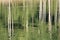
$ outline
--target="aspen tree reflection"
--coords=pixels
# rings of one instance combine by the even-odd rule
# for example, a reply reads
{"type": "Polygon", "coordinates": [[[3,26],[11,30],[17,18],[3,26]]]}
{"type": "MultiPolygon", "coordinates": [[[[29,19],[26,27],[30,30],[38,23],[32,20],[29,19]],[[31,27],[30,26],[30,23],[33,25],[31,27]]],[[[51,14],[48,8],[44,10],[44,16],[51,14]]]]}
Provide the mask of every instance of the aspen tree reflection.
{"type": "Polygon", "coordinates": [[[11,26],[11,9],[10,4],[10,0],[9,0],[9,4],[8,9],[9,9],[8,18],[8,30],[9,40],[11,40],[11,36],[12,38],[11,33],[11,29],[12,31],[11,26]]]}
{"type": "Polygon", "coordinates": [[[60,22],[60,0],[0,0],[0,40],[59,40],[60,38],[60,34],[59,29],[60,31],[60,24],[59,26],[60,22]]]}

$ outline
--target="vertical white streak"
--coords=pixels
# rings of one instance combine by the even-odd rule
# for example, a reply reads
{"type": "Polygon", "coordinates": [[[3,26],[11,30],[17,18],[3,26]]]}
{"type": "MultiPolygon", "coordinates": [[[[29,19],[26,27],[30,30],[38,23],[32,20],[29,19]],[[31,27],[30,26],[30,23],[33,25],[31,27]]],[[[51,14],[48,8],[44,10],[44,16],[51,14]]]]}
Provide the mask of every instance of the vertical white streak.
{"type": "Polygon", "coordinates": [[[50,0],[48,0],[49,12],[49,31],[51,31],[50,23],[51,25],[50,21],[51,23],[50,16],[51,16],[50,13],[50,0]]]}
{"type": "Polygon", "coordinates": [[[26,30],[28,33],[28,2],[27,0],[26,7],[26,30]]]}
{"type": "MultiPolygon", "coordinates": [[[[40,26],[42,19],[42,0],[39,0],[39,22],[38,33],[40,36],[38,37],[41,37],[41,28],[40,30],[41,26],[40,26]]],[[[43,39],[41,38],[37,40],[43,39]]]]}
{"type": "Polygon", "coordinates": [[[49,29],[50,39],[52,38],[51,29],[52,31],[51,22],[51,18],[50,7],[50,0],[48,0],[48,4],[49,10],[49,29]]]}
{"type": "Polygon", "coordinates": [[[43,21],[46,21],[46,0],[43,0],[43,21]]]}
{"type": "MultiPolygon", "coordinates": [[[[25,10],[25,0],[23,0],[23,17],[25,17],[25,12],[24,14],[25,10]]],[[[24,23],[23,25],[25,26],[25,18],[23,18],[24,20],[23,19],[24,23]]],[[[25,30],[25,27],[24,28],[25,30]]]]}
{"type": "Polygon", "coordinates": [[[28,40],[28,0],[26,0],[26,32],[27,36],[26,34],[26,40],[28,40]]]}
{"type": "Polygon", "coordinates": [[[40,0],[39,7],[39,22],[42,18],[42,0],[40,0]]]}
{"type": "MultiPolygon", "coordinates": [[[[55,23],[55,27],[57,25],[57,10],[58,4],[58,0],[55,0],[56,4],[55,2],[56,5],[55,10],[55,15],[54,13],[55,17],[55,21],[54,19],[55,23]]],[[[55,28],[55,29],[56,29],[57,28],[55,28]]]]}
{"type": "Polygon", "coordinates": [[[11,11],[10,8],[11,10],[10,5],[10,0],[9,1],[8,12],[8,30],[9,40],[11,40],[11,11]]]}

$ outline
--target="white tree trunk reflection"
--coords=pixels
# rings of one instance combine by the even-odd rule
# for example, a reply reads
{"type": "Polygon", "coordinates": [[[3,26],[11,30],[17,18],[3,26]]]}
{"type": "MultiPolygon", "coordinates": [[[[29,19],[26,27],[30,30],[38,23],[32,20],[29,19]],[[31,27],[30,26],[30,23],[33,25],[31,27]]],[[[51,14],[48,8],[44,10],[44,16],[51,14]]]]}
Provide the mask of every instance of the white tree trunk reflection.
{"type": "Polygon", "coordinates": [[[48,6],[49,10],[48,8],[49,12],[49,17],[48,21],[49,19],[49,24],[48,28],[49,28],[50,39],[52,39],[52,30],[51,19],[51,15],[50,4],[50,0],[48,0],[48,6]]]}
{"type": "Polygon", "coordinates": [[[28,7],[28,0],[25,1],[27,1],[26,4],[26,32],[27,36],[26,34],[26,40],[28,40],[28,12],[29,14],[28,7]]]}
{"type": "Polygon", "coordinates": [[[41,22],[42,18],[42,0],[40,0],[39,5],[39,19],[41,22]]]}
{"type": "Polygon", "coordinates": [[[9,4],[8,9],[9,10],[8,13],[8,30],[9,40],[11,40],[11,11],[10,4],[10,0],[9,0],[9,4]]]}
{"type": "Polygon", "coordinates": [[[43,11],[42,9],[43,13],[43,20],[45,23],[46,19],[46,0],[43,0],[43,11]]]}

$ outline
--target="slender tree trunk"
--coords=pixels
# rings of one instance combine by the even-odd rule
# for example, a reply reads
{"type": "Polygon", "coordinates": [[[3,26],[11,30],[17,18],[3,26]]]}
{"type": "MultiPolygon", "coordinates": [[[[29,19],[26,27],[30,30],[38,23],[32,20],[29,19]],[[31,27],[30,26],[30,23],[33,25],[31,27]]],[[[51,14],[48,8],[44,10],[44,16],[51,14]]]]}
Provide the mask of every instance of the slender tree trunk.
{"type": "Polygon", "coordinates": [[[40,39],[37,39],[40,40],[41,39],[42,40],[41,37],[41,27],[42,15],[42,0],[39,0],[39,23],[38,32],[40,39]]]}
{"type": "Polygon", "coordinates": [[[43,0],[43,20],[45,23],[46,19],[46,0],[43,0]]]}
{"type": "Polygon", "coordinates": [[[42,0],[40,0],[39,5],[39,19],[41,22],[42,18],[42,0]]]}
{"type": "MultiPolygon", "coordinates": [[[[11,20],[12,24],[11,29],[12,27],[11,31],[12,29],[12,35],[11,33],[12,37],[14,37],[14,29],[13,22],[13,18],[14,16],[12,12],[11,15],[11,20]]],[[[12,7],[13,9],[14,5],[12,2],[12,7]]],[[[14,38],[12,38],[12,39],[13,39],[14,38]]]]}
{"type": "Polygon", "coordinates": [[[10,4],[10,0],[9,1],[9,6],[8,9],[9,9],[8,13],[9,11],[8,16],[8,30],[9,40],[11,40],[11,13],[10,4]]]}
{"type": "Polygon", "coordinates": [[[51,19],[50,7],[50,0],[48,0],[48,4],[49,10],[49,17],[48,21],[49,19],[49,23],[48,26],[49,24],[48,30],[49,28],[50,39],[52,39],[52,32],[51,34],[52,30],[51,19]]]}
{"type": "MultiPolygon", "coordinates": [[[[25,0],[23,0],[23,10],[24,14],[23,12],[23,17],[25,17],[25,11],[26,5],[25,4],[25,0]]],[[[24,24],[23,25],[25,26],[25,18],[23,18],[24,24]]],[[[23,28],[25,29],[25,27],[23,28]]]]}
{"type": "Polygon", "coordinates": [[[28,11],[29,13],[28,8],[28,0],[25,1],[27,1],[26,4],[26,40],[28,40],[28,11]]]}
{"type": "Polygon", "coordinates": [[[54,13],[55,17],[54,15],[55,19],[55,21],[54,19],[55,23],[55,31],[57,28],[57,10],[58,2],[59,1],[55,0],[55,3],[56,5],[54,9],[55,11],[54,10],[55,14],[54,13]]]}
{"type": "Polygon", "coordinates": [[[59,8],[58,19],[58,27],[59,25],[58,32],[58,40],[60,40],[60,0],[59,1],[59,8]]]}
{"type": "Polygon", "coordinates": [[[26,8],[26,4],[25,0],[23,0],[23,16],[22,20],[23,20],[24,31],[25,31],[26,25],[24,24],[26,24],[25,20],[26,16],[25,17],[26,11],[25,13],[26,8]]]}

